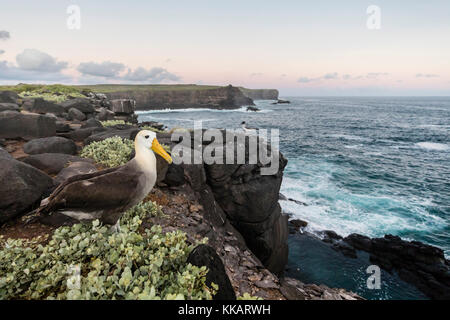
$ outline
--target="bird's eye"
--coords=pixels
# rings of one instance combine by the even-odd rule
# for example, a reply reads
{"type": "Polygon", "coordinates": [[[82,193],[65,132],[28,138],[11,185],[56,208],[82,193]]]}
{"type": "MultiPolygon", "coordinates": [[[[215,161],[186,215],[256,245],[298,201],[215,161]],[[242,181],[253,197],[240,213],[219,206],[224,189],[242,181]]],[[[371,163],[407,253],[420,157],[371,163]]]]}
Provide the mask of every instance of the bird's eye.
{"type": "Polygon", "coordinates": [[[148,139],[149,137],[149,135],[146,135],[145,138],[148,139]]]}

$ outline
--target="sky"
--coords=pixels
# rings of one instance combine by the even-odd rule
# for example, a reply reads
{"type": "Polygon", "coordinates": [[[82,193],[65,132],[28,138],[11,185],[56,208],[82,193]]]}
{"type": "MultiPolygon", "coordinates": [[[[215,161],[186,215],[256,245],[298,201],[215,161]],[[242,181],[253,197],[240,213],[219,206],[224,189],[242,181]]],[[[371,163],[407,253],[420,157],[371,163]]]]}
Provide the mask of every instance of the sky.
{"type": "Polygon", "coordinates": [[[35,83],[91,84],[100,83],[185,83],[244,86],[250,88],[278,88],[282,96],[331,96],[426,95],[437,96],[450,95],[450,0],[369,0],[264,1],[244,0],[217,1],[213,0],[167,1],[133,0],[122,1],[56,0],[0,0],[0,84],[35,83]]]}

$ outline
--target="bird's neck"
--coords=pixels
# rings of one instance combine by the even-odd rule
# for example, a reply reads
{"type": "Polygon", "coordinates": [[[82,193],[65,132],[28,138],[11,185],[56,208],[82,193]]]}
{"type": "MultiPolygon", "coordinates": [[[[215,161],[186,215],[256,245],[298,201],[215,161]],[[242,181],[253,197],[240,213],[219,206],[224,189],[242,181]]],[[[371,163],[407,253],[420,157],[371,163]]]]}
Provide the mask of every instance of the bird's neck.
{"type": "Polygon", "coordinates": [[[156,158],[152,150],[151,150],[136,143],[135,146],[135,160],[139,166],[142,171],[149,174],[156,172],[156,158]]]}

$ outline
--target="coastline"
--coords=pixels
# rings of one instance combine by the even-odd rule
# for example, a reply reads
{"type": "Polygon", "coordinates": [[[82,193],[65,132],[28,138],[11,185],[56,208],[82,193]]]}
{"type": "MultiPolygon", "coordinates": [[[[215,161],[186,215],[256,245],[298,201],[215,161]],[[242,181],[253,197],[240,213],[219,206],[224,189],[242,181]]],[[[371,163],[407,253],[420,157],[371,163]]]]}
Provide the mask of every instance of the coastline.
{"type": "MultiPolygon", "coordinates": [[[[185,231],[193,239],[207,235],[211,240],[212,245],[220,256],[236,293],[241,294],[247,293],[269,299],[360,299],[356,295],[341,289],[333,289],[313,284],[307,285],[295,279],[280,276],[286,264],[284,249],[279,250],[287,239],[287,216],[281,213],[278,202],[278,196],[284,167],[283,163],[274,189],[268,190],[264,186],[272,184],[264,181],[258,181],[260,187],[268,198],[275,197],[265,207],[276,208],[265,213],[270,225],[258,224],[252,227],[258,235],[270,232],[261,238],[261,244],[253,244],[253,250],[245,228],[239,229],[246,223],[256,221],[240,221],[234,217],[235,212],[225,209],[227,202],[235,201],[232,183],[224,188],[230,188],[229,198],[223,199],[224,185],[215,194],[214,170],[222,170],[214,167],[186,167],[172,171],[167,168],[162,168],[159,188],[151,197],[164,206],[165,213],[177,217],[168,222],[154,217],[145,222],[149,224],[160,223],[166,231],[177,229],[185,231]],[[286,230],[274,235],[272,227],[275,220],[281,228],[286,230]],[[267,252],[258,252],[258,247],[270,243],[271,249],[267,252]],[[214,196],[204,197],[204,190],[208,190],[214,196]]],[[[120,107],[113,101],[100,95],[93,94],[90,101],[71,99],[72,103],[66,104],[65,111],[78,107],[85,116],[85,120],[66,119],[55,105],[47,102],[26,100],[17,105],[28,110],[21,112],[14,110],[5,111],[4,116],[27,119],[33,117],[53,118],[54,126],[54,133],[43,132],[41,127],[30,134],[62,137],[74,141],[79,148],[93,141],[100,141],[116,135],[132,140],[139,127],[132,102],[120,103],[120,107]],[[135,124],[119,125],[105,128],[93,120],[100,117],[104,119],[128,121],[135,124]],[[56,112],[56,117],[47,115],[56,112]]],[[[350,255],[365,251],[374,254],[368,259],[375,260],[387,269],[388,262],[393,265],[391,270],[412,262],[403,256],[396,256],[394,260],[383,263],[372,249],[374,240],[361,237],[352,237],[363,241],[350,241],[328,231],[327,242],[331,248],[350,255]],[[371,243],[363,247],[361,243],[371,243]]],[[[439,273],[444,273],[443,278],[437,279],[445,285],[447,280],[444,269],[449,267],[448,260],[442,259],[442,252],[416,242],[420,253],[431,251],[430,260],[420,261],[426,265],[424,270],[437,268],[439,273]]],[[[16,137],[16,130],[12,136],[7,137],[4,146],[13,157],[22,160],[27,156],[23,148],[25,139],[30,141],[30,136],[16,137]]],[[[13,224],[0,229],[3,235],[15,236],[30,232],[25,226],[18,233],[13,224]]],[[[435,299],[445,297],[446,291],[435,294],[421,284],[420,287],[435,299]]],[[[249,203],[241,203],[249,208],[249,215],[253,212],[252,204],[261,201],[257,198],[252,198],[249,203]]],[[[397,238],[390,238],[384,249],[397,246],[399,242],[397,238]]],[[[170,145],[170,135],[159,133],[159,138],[162,142],[170,145]]],[[[409,274],[404,278],[417,285],[417,276],[413,277],[409,274]]],[[[401,242],[407,252],[410,244],[401,242]]],[[[259,180],[261,176],[255,175],[249,178],[259,180]]],[[[154,123],[156,129],[160,130],[162,125],[154,123]]],[[[244,193],[247,186],[241,183],[244,193]]],[[[41,163],[36,165],[42,171],[41,163]]],[[[2,155],[6,156],[2,148],[2,155]]],[[[430,271],[433,276],[435,271],[430,271]]]]}

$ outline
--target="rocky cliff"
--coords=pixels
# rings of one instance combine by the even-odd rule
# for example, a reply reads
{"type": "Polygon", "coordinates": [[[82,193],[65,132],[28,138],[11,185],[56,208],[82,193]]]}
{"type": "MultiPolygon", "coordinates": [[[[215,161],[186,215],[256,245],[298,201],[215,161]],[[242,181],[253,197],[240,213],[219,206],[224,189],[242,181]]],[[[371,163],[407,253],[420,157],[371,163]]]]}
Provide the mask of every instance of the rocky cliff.
{"type": "Polygon", "coordinates": [[[241,87],[240,89],[244,95],[252,99],[253,100],[277,100],[279,95],[279,94],[278,90],[274,89],[253,89],[243,88],[241,87]]]}
{"type": "Polygon", "coordinates": [[[106,93],[109,99],[132,99],[136,101],[136,110],[149,110],[164,109],[168,108],[173,109],[196,108],[230,109],[234,109],[249,105],[254,105],[253,100],[243,94],[239,88],[230,85],[225,87],[209,88],[204,88],[192,86],[182,89],[177,88],[157,90],[135,90],[131,89],[114,91],[106,93]]]}

